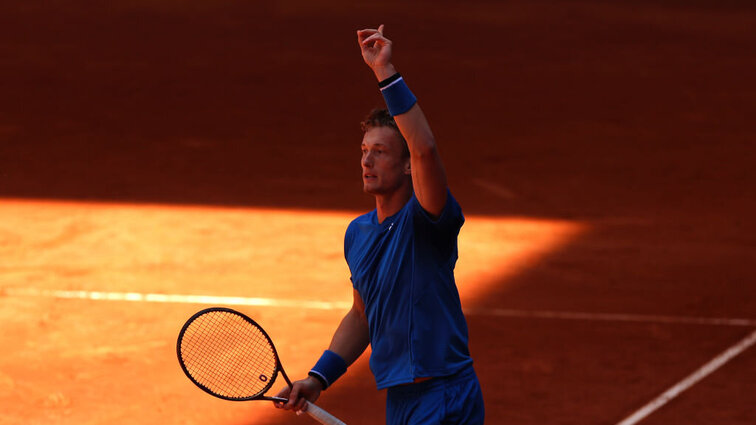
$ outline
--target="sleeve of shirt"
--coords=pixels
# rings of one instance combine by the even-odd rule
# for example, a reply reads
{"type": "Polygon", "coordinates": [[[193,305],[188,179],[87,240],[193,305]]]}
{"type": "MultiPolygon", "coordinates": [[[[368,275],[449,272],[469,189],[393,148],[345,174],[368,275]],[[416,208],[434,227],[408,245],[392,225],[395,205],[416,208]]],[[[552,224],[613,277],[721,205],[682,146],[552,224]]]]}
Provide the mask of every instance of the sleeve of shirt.
{"type": "Polygon", "coordinates": [[[411,200],[416,218],[416,222],[422,223],[422,228],[431,228],[437,235],[440,239],[448,240],[456,238],[465,220],[460,206],[447,188],[447,199],[446,204],[439,217],[435,219],[424,210],[414,195],[411,200]]]}
{"type": "Polygon", "coordinates": [[[349,253],[353,240],[353,225],[351,222],[345,233],[344,242],[344,256],[348,266],[350,269],[350,275],[349,279],[354,287],[354,282],[351,273],[351,267],[348,260],[349,253]]]}

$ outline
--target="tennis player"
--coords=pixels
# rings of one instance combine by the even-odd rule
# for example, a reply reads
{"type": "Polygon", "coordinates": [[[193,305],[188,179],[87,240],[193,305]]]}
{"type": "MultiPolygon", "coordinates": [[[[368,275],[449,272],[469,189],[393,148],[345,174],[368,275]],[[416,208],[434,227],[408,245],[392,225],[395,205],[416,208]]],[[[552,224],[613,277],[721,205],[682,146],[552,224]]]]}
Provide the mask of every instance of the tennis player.
{"type": "Polygon", "coordinates": [[[350,269],[354,298],[353,305],[334,333],[330,346],[305,378],[282,390],[278,396],[289,398],[288,404],[276,403],[276,407],[299,411],[306,408],[305,399],[313,402],[342,375],[370,344],[373,348],[369,363],[379,389],[387,389],[387,424],[484,424],[484,408],[481,390],[468,349],[468,334],[453,273],[457,257],[457,237],[464,220],[460,207],[448,189],[445,171],[429,125],[413,94],[392,63],[392,42],[384,36],[382,24],[378,29],[366,29],[356,32],[363,58],[375,75],[389,110],[374,110],[362,124],[364,135],[362,142],[362,175],[364,191],[375,197],[376,209],[351,221],[345,236],[345,256],[350,269]]]}

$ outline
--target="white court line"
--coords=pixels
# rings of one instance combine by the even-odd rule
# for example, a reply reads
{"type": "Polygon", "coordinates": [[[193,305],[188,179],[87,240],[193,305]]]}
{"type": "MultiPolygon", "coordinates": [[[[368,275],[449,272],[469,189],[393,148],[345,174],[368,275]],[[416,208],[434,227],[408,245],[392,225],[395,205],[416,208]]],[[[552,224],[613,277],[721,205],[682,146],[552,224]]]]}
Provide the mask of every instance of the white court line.
{"type": "Polygon", "coordinates": [[[684,391],[688,389],[704,378],[753,345],[756,341],[756,330],[749,335],[717,356],[697,370],[673,386],[631,415],[616,425],[634,425],[645,418],[684,391]]]}
{"type": "Polygon", "coordinates": [[[162,294],[152,293],[116,292],[69,290],[53,290],[30,288],[8,288],[0,292],[8,295],[15,296],[49,297],[53,298],[142,302],[171,303],[206,304],[215,305],[219,304],[270,307],[288,307],[325,310],[348,309],[352,303],[280,299],[249,297],[239,297],[200,295],[162,294]]]}
{"type": "Polygon", "coordinates": [[[710,325],[744,327],[756,327],[756,320],[752,319],[732,318],[700,317],[649,315],[614,313],[594,313],[559,311],[536,310],[494,309],[465,309],[465,313],[473,315],[480,315],[527,318],[573,320],[598,321],[631,322],[649,323],[676,324],[710,325]]]}
{"type": "MultiPolygon", "coordinates": [[[[15,296],[49,297],[53,298],[166,303],[178,303],[220,305],[239,305],[265,307],[280,307],[328,310],[344,310],[351,307],[351,302],[335,302],[248,297],[168,294],[125,292],[88,291],[78,290],[57,290],[30,288],[5,288],[0,294],[15,296]]],[[[465,314],[476,316],[490,316],[524,318],[573,320],[676,324],[708,325],[746,327],[756,327],[756,320],[733,318],[717,318],[603,313],[594,313],[535,310],[493,309],[475,309],[464,309],[465,314]]]]}

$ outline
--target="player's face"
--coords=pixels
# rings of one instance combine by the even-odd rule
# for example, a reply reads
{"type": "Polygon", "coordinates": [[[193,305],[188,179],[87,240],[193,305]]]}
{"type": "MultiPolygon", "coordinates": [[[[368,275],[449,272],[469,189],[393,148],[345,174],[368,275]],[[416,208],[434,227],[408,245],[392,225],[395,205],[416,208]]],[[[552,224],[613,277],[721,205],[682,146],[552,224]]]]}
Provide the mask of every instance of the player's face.
{"type": "Polygon", "coordinates": [[[375,195],[390,193],[409,183],[410,173],[410,158],[403,155],[403,144],[396,130],[388,127],[372,127],[365,132],[362,143],[362,158],[361,162],[362,168],[363,190],[367,193],[375,195]]]}

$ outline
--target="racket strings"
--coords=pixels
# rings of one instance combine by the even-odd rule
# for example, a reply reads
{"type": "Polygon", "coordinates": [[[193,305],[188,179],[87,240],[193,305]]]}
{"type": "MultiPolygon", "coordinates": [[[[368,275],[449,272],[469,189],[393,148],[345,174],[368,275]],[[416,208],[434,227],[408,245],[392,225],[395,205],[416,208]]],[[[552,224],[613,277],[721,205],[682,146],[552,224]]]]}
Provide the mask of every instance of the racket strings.
{"type": "Polygon", "coordinates": [[[189,344],[196,344],[211,331],[215,345],[212,350],[201,351],[196,363],[197,367],[195,371],[197,378],[214,391],[221,392],[230,397],[249,395],[250,391],[257,392],[265,387],[269,376],[264,373],[265,365],[271,370],[275,368],[274,360],[268,366],[259,361],[268,351],[266,338],[248,323],[232,316],[222,317],[223,321],[219,320],[219,313],[215,312],[210,320],[204,320],[199,325],[189,344]],[[217,333],[217,326],[221,326],[223,332],[217,333]],[[264,374],[258,376],[258,371],[264,374]]]}
{"type": "Polygon", "coordinates": [[[212,311],[197,317],[185,330],[180,346],[181,356],[188,373],[200,384],[212,392],[225,397],[241,399],[253,397],[266,391],[271,384],[277,369],[277,363],[274,350],[268,338],[257,326],[234,313],[225,311],[212,311]]]}

